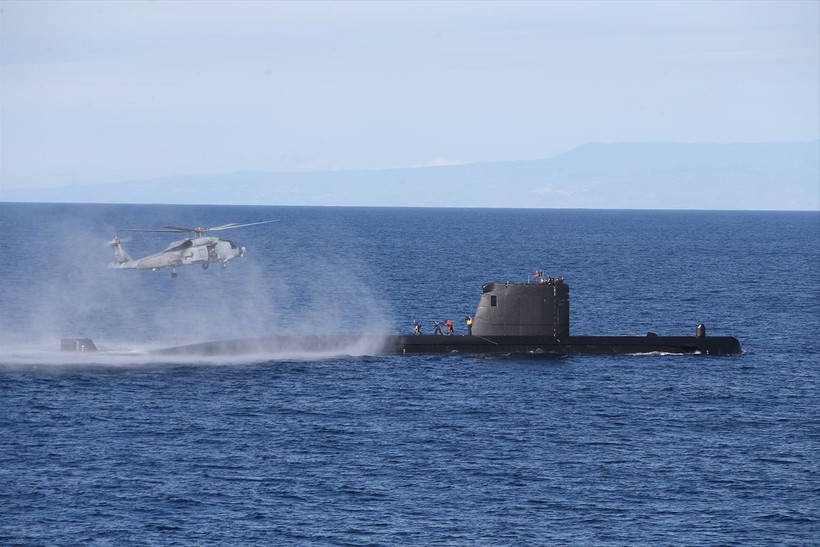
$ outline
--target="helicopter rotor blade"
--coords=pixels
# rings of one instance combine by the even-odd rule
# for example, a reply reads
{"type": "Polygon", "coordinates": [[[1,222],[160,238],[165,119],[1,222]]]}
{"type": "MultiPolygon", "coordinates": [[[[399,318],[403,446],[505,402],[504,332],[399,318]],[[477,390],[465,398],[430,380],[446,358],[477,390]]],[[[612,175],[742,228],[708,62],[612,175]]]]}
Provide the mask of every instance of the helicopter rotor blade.
{"type": "Polygon", "coordinates": [[[177,226],[165,226],[161,228],[170,232],[194,232],[201,231],[204,229],[200,228],[179,227],[177,226]]]}
{"type": "Polygon", "coordinates": [[[205,230],[210,231],[217,231],[231,228],[232,227],[236,227],[238,223],[227,223],[229,224],[225,224],[208,228],[205,230]]]}
{"type": "Polygon", "coordinates": [[[171,233],[175,233],[196,232],[196,229],[192,229],[173,227],[164,227],[166,228],[148,229],[125,229],[122,231],[141,232],[156,232],[171,233]]]}
{"type": "Polygon", "coordinates": [[[206,231],[218,231],[237,228],[245,227],[249,226],[265,224],[279,221],[279,218],[274,220],[269,220],[257,222],[241,224],[231,223],[218,226],[206,229],[206,231]]]}
{"type": "Polygon", "coordinates": [[[140,229],[127,229],[123,231],[155,232],[168,233],[191,233],[202,234],[213,231],[220,231],[230,229],[276,222],[280,219],[275,220],[270,220],[243,224],[231,223],[221,225],[209,228],[194,228],[174,226],[166,226],[162,228],[140,229]]]}

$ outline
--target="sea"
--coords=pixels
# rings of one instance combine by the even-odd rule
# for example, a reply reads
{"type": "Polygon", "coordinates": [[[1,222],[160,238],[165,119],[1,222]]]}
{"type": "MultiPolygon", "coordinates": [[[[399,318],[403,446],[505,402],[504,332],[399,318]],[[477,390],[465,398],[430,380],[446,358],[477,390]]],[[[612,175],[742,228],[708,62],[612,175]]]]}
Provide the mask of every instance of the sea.
{"type": "Polygon", "coordinates": [[[0,203],[0,545],[512,545],[820,545],[820,212],[788,212],[300,207],[0,203]],[[379,355],[355,344],[334,354],[311,352],[215,357],[159,357],[151,350],[180,344],[275,334],[410,333],[415,319],[431,334],[434,321],[453,320],[459,337],[487,282],[529,281],[537,269],[570,285],[572,334],[692,335],[701,322],[709,335],[735,335],[745,351],[741,356],[666,355],[574,356],[379,355]],[[185,234],[130,230],[261,222],[277,222],[212,233],[246,247],[246,254],[222,268],[179,267],[178,272],[108,269],[114,253],[106,243],[117,235],[133,258],[157,253],[185,234]],[[91,338],[100,352],[61,353],[59,340],[69,337],[91,338]]]}

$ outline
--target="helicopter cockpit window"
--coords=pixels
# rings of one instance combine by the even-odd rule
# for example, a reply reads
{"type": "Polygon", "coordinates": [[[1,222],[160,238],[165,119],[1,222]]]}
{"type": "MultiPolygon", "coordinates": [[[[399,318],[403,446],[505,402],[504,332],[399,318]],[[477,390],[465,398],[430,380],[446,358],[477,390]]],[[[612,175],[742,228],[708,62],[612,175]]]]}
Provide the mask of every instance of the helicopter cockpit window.
{"type": "Polygon", "coordinates": [[[173,245],[169,247],[166,251],[178,251],[186,249],[191,247],[193,244],[192,240],[188,239],[176,245],[173,245]]]}

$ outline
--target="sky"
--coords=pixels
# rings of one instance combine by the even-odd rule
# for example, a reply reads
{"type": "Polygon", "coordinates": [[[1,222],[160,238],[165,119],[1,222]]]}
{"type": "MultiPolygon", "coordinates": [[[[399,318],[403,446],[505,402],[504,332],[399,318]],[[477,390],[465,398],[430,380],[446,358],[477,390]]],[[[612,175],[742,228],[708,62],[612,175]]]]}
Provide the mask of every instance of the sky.
{"type": "Polygon", "coordinates": [[[385,169],[493,161],[547,158],[590,142],[761,142],[817,139],[820,135],[820,1],[457,2],[359,2],[1,1],[0,8],[0,188],[32,188],[138,180],[184,174],[203,175],[244,171],[308,171],[385,169]]]}

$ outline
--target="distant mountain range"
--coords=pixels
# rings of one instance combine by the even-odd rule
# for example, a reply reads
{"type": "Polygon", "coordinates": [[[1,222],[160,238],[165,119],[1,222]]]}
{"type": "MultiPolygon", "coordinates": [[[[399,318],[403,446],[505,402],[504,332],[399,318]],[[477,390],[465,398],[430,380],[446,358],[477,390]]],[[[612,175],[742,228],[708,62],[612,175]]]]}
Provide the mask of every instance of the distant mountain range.
{"type": "Polygon", "coordinates": [[[641,143],[589,144],[547,159],[497,162],[374,171],[293,172],[243,172],[197,176],[174,176],[149,180],[88,185],[77,184],[47,189],[0,189],[0,201],[104,203],[345,206],[481,207],[522,208],[786,210],[820,210],[820,141],[800,142],[720,144],[641,143]]]}

